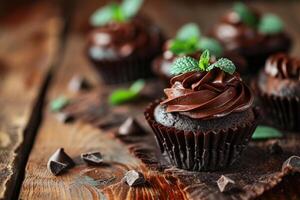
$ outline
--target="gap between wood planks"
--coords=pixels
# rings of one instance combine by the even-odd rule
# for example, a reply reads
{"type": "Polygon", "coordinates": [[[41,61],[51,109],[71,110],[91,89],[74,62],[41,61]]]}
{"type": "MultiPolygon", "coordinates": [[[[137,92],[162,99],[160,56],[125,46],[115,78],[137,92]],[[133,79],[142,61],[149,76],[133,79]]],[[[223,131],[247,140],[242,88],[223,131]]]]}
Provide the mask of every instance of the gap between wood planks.
{"type": "Polygon", "coordinates": [[[7,194],[5,198],[10,199],[18,199],[20,191],[25,175],[25,170],[28,159],[35,140],[35,137],[38,132],[40,125],[43,120],[43,111],[45,100],[46,95],[49,87],[58,67],[63,59],[65,50],[66,42],[70,27],[73,11],[76,4],[77,0],[58,0],[59,5],[60,9],[60,14],[63,22],[63,26],[61,31],[59,35],[59,43],[55,52],[55,56],[43,81],[39,92],[33,105],[33,109],[31,112],[29,120],[24,132],[24,135],[29,138],[24,141],[22,154],[18,154],[19,159],[19,163],[16,164],[19,169],[18,173],[15,177],[15,187],[11,190],[11,194],[7,194]]]}

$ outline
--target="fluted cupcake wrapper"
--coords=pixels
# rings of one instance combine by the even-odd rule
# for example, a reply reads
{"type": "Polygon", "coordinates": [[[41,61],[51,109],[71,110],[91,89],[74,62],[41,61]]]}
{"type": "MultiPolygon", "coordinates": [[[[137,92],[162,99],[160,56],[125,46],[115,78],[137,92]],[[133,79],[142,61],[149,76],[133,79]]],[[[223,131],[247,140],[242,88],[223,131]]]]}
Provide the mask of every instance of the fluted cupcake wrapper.
{"type": "Polygon", "coordinates": [[[221,169],[229,166],[237,160],[240,156],[250,140],[253,133],[257,125],[257,120],[255,120],[251,123],[246,124],[246,123],[241,126],[228,129],[207,131],[206,132],[198,131],[184,131],[164,126],[156,122],[154,118],[154,110],[160,101],[156,101],[147,108],[145,112],[145,117],[154,133],[161,152],[166,152],[172,165],[184,169],[196,171],[212,171],[221,169]]]}
{"type": "Polygon", "coordinates": [[[283,97],[272,95],[266,94],[262,92],[259,92],[259,96],[261,97],[262,103],[266,105],[269,109],[270,114],[272,114],[272,119],[274,119],[277,125],[278,125],[283,129],[293,131],[299,131],[300,129],[300,99],[297,97],[283,97]]]}
{"type": "Polygon", "coordinates": [[[97,70],[103,81],[107,84],[115,84],[127,82],[135,80],[141,78],[147,78],[152,76],[152,72],[151,70],[150,63],[157,53],[152,53],[146,57],[142,58],[137,57],[135,58],[121,60],[111,61],[92,61],[94,64],[95,69],[97,70]]]}

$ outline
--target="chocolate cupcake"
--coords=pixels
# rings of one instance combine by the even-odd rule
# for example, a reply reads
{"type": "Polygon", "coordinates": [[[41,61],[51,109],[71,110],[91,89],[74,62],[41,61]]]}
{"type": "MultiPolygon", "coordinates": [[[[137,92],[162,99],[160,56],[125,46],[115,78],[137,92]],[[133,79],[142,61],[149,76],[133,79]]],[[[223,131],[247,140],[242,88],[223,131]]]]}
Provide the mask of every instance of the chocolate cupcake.
{"type": "Polygon", "coordinates": [[[237,3],[232,10],[222,17],[217,25],[211,30],[210,35],[220,41],[224,46],[226,50],[232,51],[238,53],[246,58],[250,72],[255,72],[264,65],[266,59],[272,54],[280,52],[288,52],[291,47],[291,39],[284,29],[283,23],[280,18],[272,14],[261,14],[256,10],[241,3],[237,3]]]}
{"type": "Polygon", "coordinates": [[[153,103],[145,110],[145,117],[155,134],[158,143],[162,152],[166,152],[172,164],[179,168],[197,171],[202,171],[217,170],[231,165],[241,154],[246,147],[257,124],[257,114],[252,106],[254,97],[248,86],[244,84],[239,75],[235,70],[234,64],[230,60],[222,58],[210,65],[208,61],[207,50],[202,55],[198,66],[198,61],[189,57],[182,57],[175,60],[172,67],[172,71],[180,75],[173,77],[170,82],[171,87],[164,90],[167,99],[153,103]]]}
{"type": "Polygon", "coordinates": [[[182,56],[187,56],[195,58],[199,58],[204,49],[208,49],[212,53],[211,62],[217,61],[215,59],[221,56],[231,59],[235,64],[238,68],[238,71],[241,72],[245,71],[247,63],[244,58],[237,54],[232,52],[226,52],[218,41],[212,38],[201,36],[201,32],[197,24],[192,23],[188,23],[180,28],[176,35],[176,37],[165,42],[162,55],[157,57],[152,64],[152,68],[154,73],[161,79],[168,84],[173,76],[171,72],[171,66],[174,60],[182,56]]]}
{"type": "Polygon", "coordinates": [[[269,110],[276,122],[281,128],[289,130],[293,130],[300,131],[300,64],[300,59],[291,57],[283,53],[279,53],[268,58],[268,59],[263,70],[261,70],[258,78],[257,89],[266,108],[269,108],[269,110]]]}
{"type": "Polygon", "coordinates": [[[98,11],[92,16],[91,21],[95,26],[98,25],[98,27],[91,31],[88,37],[87,47],[86,51],[89,59],[92,63],[96,70],[100,75],[105,83],[110,84],[126,82],[140,78],[144,78],[148,77],[152,74],[150,64],[154,58],[160,53],[163,42],[163,36],[159,28],[153,24],[150,20],[144,17],[136,15],[138,8],[132,13],[134,11],[126,11],[129,3],[138,1],[126,1],[119,5],[114,4],[106,6],[98,11]],[[101,16],[108,10],[112,15],[105,21],[100,21],[107,18],[101,16]],[[129,16],[128,12],[131,12],[129,16]]]}

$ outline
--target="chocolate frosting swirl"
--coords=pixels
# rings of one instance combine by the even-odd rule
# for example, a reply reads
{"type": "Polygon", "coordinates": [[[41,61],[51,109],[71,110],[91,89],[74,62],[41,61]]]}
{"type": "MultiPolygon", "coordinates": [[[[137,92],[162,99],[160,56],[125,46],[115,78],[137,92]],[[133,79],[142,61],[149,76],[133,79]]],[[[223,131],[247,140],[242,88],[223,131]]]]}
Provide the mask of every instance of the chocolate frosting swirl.
{"type": "Polygon", "coordinates": [[[120,23],[116,22],[111,22],[104,26],[98,28],[91,32],[88,39],[88,52],[91,57],[96,60],[109,59],[116,59],[120,58],[129,57],[135,54],[141,55],[139,54],[145,55],[149,53],[147,50],[156,48],[160,48],[162,40],[162,36],[160,30],[156,27],[152,25],[150,21],[145,18],[139,17],[135,17],[129,21],[120,23]]]}
{"type": "Polygon", "coordinates": [[[293,79],[300,80],[300,59],[288,56],[288,55],[283,53],[279,53],[272,56],[267,59],[265,66],[265,73],[273,77],[283,79],[293,79]]]}
{"type": "Polygon", "coordinates": [[[197,119],[209,119],[222,117],[234,112],[241,112],[250,108],[253,102],[253,96],[249,88],[242,81],[238,73],[234,73],[233,75],[226,73],[218,68],[216,68],[208,72],[197,72],[199,71],[189,72],[172,78],[170,82],[172,86],[164,90],[167,97],[165,101],[161,102],[162,105],[166,105],[167,112],[178,112],[181,114],[197,119]]]}

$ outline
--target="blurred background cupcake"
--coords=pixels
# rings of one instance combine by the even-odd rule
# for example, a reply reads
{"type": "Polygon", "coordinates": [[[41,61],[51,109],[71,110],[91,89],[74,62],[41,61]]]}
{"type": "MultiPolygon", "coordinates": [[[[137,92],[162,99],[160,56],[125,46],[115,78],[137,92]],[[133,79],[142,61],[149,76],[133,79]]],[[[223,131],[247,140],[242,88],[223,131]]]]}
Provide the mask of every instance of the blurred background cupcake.
{"type": "Polygon", "coordinates": [[[257,84],[257,89],[265,106],[264,107],[268,109],[271,114],[277,125],[284,129],[299,131],[300,129],[300,63],[300,59],[292,57],[286,54],[280,53],[271,56],[266,62],[264,69],[260,71],[257,84]]]}
{"type": "Polygon", "coordinates": [[[215,59],[221,56],[229,58],[234,62],[237,67],[239,72],[244,72],[247,64],[244,58],[238,54],[231,52],[225,51],[221,44],[215,39],[207,37],[202,35],[199,26],[195,23],[187,23],[180,28],[177,32],[175,37],[166,41],[163,47],[162,55],[158,56],[153,62],[152,67],[154,73],[163,81],[168,84],[170,80],[173,76],[171,72],[171,66],[174,60],[179,57],[184,56],[189,56],[194,58],[198,58],[205,49],[209,50],[212,54],[211,58],[211,62],[217,61],[215,59]]]}
{"type": "Polygon", "coordinates": [[[272,54],[280,52],[289,52],[292,42],[290,36],[284,31],[284,24],[278,16],[270,13],[260,13],[255,9],[250,7],[240,2],[234,5],[233,10],[225,14],[213,28],[210,32],[210,35],[220,41],[224,46],[226,50],[236,52],[245,57],[248,63],[249,68],[248,72],[255,72],[264,65],[266,59],[272,54]]]}
{"type": "Polygon", "coordinates": [[[163,35],[159,28],[152,23],[147,17],[138,15],[138,12],[142,4],[143,0],[124,0],[121,4],[111,3],[95,11],[95,13],[90,17],[90,22],[94,28],[89,34],[86,51],[89,59],[104,82],[109,84],[126,82],[141,78],[149,77],[151,74],[150,64],[154,58],[160,53],[163,42],[163,35]]]}

